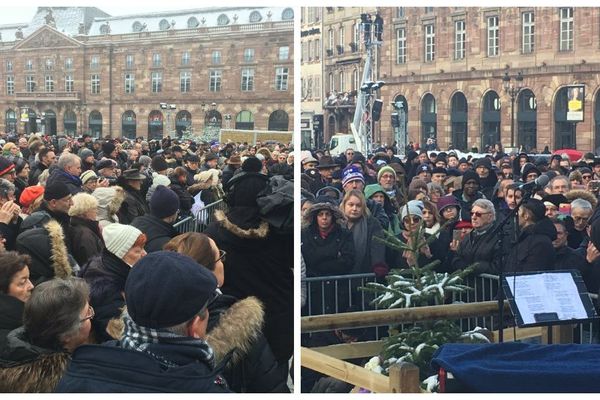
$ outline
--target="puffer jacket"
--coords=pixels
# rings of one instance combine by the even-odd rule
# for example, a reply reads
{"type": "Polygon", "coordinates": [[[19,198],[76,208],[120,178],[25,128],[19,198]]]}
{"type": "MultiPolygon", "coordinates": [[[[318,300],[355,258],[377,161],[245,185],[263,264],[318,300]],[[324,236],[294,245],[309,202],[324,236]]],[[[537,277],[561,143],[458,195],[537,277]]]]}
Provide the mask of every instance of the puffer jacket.
{"type": "Polygon", "coordinates": [[[22,326],[10,332],[7,337],[6,346],[0,356],[0,392],[43,393],[53,393],[63,375],[70,360],[70,356],[66,352],[42,348],[29,343],[28,338],[22,326]]]}
{"type": "Polygon", "coordinates": [[[100,187],[94,190],[92,194],[98,202],[97,213],[97,219],[101,228],[111,223],[118,223],[119,221],[117,214],[125,198],[125,191],[119,186],[112,186],[110,187],[100,187]]]}

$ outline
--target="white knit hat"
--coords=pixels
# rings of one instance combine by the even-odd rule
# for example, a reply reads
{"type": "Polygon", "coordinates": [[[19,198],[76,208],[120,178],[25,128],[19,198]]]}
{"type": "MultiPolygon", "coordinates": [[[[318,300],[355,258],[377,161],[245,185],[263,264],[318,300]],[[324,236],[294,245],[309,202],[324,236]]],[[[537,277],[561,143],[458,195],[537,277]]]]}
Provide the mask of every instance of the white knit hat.
{"type": "Polygon", "coordinates": [[[102,230],[102,234],[107,250],[112,253],[120,259],[131,249],[138,238],[142,233],[140,230],[130,225],[125,225],[117,223],[112,223],[105,226],[102,230]]]}

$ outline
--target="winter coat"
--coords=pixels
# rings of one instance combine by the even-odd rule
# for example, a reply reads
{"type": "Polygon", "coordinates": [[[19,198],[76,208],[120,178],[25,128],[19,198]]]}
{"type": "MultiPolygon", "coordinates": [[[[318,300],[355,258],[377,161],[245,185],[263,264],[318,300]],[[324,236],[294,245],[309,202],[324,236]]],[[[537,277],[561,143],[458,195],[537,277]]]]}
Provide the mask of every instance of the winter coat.
{"type": "Polygon", "coordinates": [[[222,292],[240,299],[255,295],[265,306],[265,326],[263,331],[278,361],[287,360],[292,356],[293,348],[293,236],[273,232],[267,222],[263,221],[256,227],[244,228],[232,222],[231,217],[235,220],[258,210],[241,208],[232,208],[227,215],[219,210],[215,211],[215,219],[207,228],[204,233],[213,239],[219,248],[229,253],[225,262],[225,282],[222,292]]]}
{"type": "Polygon", "coordinates": [[[34,186],[32,185],[37,185],[39,181],[39,177],[44,170],[48,169],[48,167],[40,162],[35,162],[31,167],[31,169],[29,175],[29,185],[34,186]]]}
{"type": "Polygon", "coordinates": [[[180,215],[185,216],[189,216],[192,206],[194,203],[194,199],[185,186],[171,179],[171,183],[168,187],[176,193],[179,198],[180,204],[180,215]]]}
{"type": "Polygon", "coordinates": [[[486,198],[480,191],[476,192],[475,197],[472,201],[466,201],[463,197],[463,191],[464,190],[460,189],[455,191],[451,194],[459,201],[461,211],[460,215],[460,219],[464,221],[471,221],[471,216],[470,214],[472,205],[477,199],[486,198]]]}
{"type": "Polygon", "coordinates": [[[167,223],[152,214],[147,214],[135,218],[131,223],[131,225],[137,228],[145,234],[147,238],[147,241],[145,245],[145,250],[149,253],[163,250],[163,246],[178,234],[178,233],[172,224],[167,223]]]}
{"type": "Polygon", "coordinates": [[[494,197],[494,193],[498,179],[496,174],[492,169],[486,178],[480,178],[480,191],[487,199],[491,199],[494,197]]]}
{"type": "Polygon", "coordinates": [[[97,188],[92,194],[98,202],[97,213],[97,219],[101,228],[111,223],[118,223],[119,221],[117,214],[121,206],[125,199],[125,191],[119,186],[112,186],[105,188],[97,188]]]}
{"type": "Polygon", "coordinates": [[[15,192],[15,196],[16,202],[20,205],[19,201],[20,197],[24,189],[28,186],[29,186],[27,181],[19,177],[16,177],[14,183],[16,189],[15,192]]]}
{"type": "Polygon", "coordinates": [[[20,327],[10,332],[7,337],[6,346],[0,356],[0,392],[50,393],[54,391],[66,368],[70,358],[68,353],[60,351],[42,348],[29,343],[24,328],[20,327]]]}
{"type": "Polygon", "coordinates": [[[564,246],[558,249],[555,249],[555,261],[553,265],[553,270],[576,269],[581,271],[585,269],[586,259],[580,255],[572,249],[567,246],[564,246]]]}
{"type": "Polygon", "coordinates": [[[499,235],[492,233],[496,225],[492,224],[485,233],[481,234],[474,230],[464,237],[452,259],[450,269],[445,272],[452,272],[460,269],[464,269],[477,262],[473,275],[478,275],[482,273],[493,274],[498,274],[500,270],[501,251],[499,239],[499,235]]]}
{"type": "Polygon", "coordinates": [[[385,263],[386,255],[386,247],[384,243],[374,239],[375,236],[382,238],[384,237],[383,228],[377,219],[371,216],[366,217],[367,229],[366,237],[369,239],[365,242],[365,252],[362,260],[355,259],[355,260],[352,272],[354,274],[374,272],[374,268],[380,266],[387,268],[387,264],[385,263]]]}
{"type": "Polygon", "coordinates": [[[0,293],[0,355],[4,348],[7,335],[13,330],[21,326],[23,317],[24,303],[20,300],[12,296],[6,294],[0,293]]]}
{"type": "Polygon", "coordinates": [[[29,266],[31,282],[36,286],[41,283],[56,277],[59,278],[66,278],[73,275],[73,266],[76,266],[74,259],[69,256],[65,242],[63,231],[59,223],[54,220],[49,220],[44,227],[28,229],[17,236],[16,247],[17,251],[23,254],[27,254],[31,257],[32,261],[29,266]]]}
{"type": "Polygon", "coordinates": [[[287,385],[287,362],[278,363],[275,358],[269,345],[262,332],[262,328],[264,321],[264,311],[261,302],[253,296],[239,301],[232,296],[220,295],[209,307],[209,317],[207,341],[214,350],[217,364],[234,349],[233,356],[225,367],[223,374],[228,383],[231,390],[237,393],[247,392],[254,393],[282,393],[289,392],[287,385]]]}
{"type": "Polygon", "coordinates": [[[104,248],[101,254],[92,258],[82,269],[80,275],[88,284],[90,288],[90,305],[95,309],[95,316],[92,320],[92,327],[98,342],[103,342],[112,339],[106,331],[107,325],[110,320],[121,315],[121,310],[125,304],[124,293],[125,283],[130,270],[130,266],[104,248]]]}
{"type": "Polygon", "coordinates": [[[57,167],[53,167],[47,181],[46,185],[48,186],[54,183],[64,183],[68,188],[71,194],[74,195],[78,193],[83,191],[81,179],[79,177],[71,175],[65,171],[57,167]]]}
{"type": "Polygon", "coordinates": [[[7,251],[11,251],[15,250],[16,239],[21,229],[21,225],[24,220],[19,216],[15,222],[7,224],[5,223],[0,223],[0,234],[5,240],[5,248],[7,251]]]}
{"type": "Polygon", "coordinates": [[[302,252],[307,268],[307,276],[311,277],[348,274],[352,272],[352,266],[354,263],[354,243],[351,231],[335,223],[333,229],[325,239],[321,237],[316,226],[310,225],[301,231],[302,252]]]}
{"type": "Polygon", "coordinates": [[[504,271],[507,272],[524,272],[531,271],[552,270],[555,260],[555,251],[552,245],[552,241],[556,239],[556,230],[552,222],[547,218],[543,218],[535,224],[528,226],[521,231],[518,242],[511,250],[507,258],[504,271]]]}
{"type": "Polygon", "coordinates": [[[234,167],[228,164],[223,168],[221,181],[224,186],[228,183],[229,180],[233,177],[235,172],[239,167],[234,167]]]}
{"type": "Polygon", "coordinates": [[[129,225],[137,217],[147,214],[149,210],[148,206],[140,191],[138,191],[123,182],[122,186],[125,191],[125,199],[118,213],[119,223],[129,225]]]}
{"type": "Polygon", "coordinates": [[[69,242],[69,247],[72,255],[80,266],[88,262],[91,257],[100,253],[101,253],[105,246],[101,234],[98,222],[75,216],[73,216],[70,221],[69,242]]]}
{"type": "Polygon", "coordinates": [[[212,368],[196,356],[195,349],[183,344],[174,345],[157,343],[149,345],[148,350],[158,357],[177,360],[177,363],[167,369],[154,357],[144,352],[126,349],[119,346],[116,340],[100,345],[84,345],[77,348],[73,354],[71,361],[56,389],[57,393],[118,393],[129,392],[192,393],[218,393],[229,392],[225,379],[220,374],[220,367],[212,368]]]}

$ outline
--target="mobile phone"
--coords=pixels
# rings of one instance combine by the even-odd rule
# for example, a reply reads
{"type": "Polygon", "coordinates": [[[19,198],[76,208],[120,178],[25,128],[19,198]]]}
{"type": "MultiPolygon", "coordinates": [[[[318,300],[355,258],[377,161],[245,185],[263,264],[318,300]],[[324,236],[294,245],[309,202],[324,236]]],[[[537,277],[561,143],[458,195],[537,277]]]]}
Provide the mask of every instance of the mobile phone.
{"type": "Polygon", "coordinates": [[[453,241],[457,241],[461,242],[463,238],[463,233],[461,229],[454,229],[453,232],[453,241]]]}
{"type": "Polygon", "coordinates": [[[598,180],[593,180],[589,182],[589,189],[592,191],[598,191],[600,188],[600,181],[598,180]]]}

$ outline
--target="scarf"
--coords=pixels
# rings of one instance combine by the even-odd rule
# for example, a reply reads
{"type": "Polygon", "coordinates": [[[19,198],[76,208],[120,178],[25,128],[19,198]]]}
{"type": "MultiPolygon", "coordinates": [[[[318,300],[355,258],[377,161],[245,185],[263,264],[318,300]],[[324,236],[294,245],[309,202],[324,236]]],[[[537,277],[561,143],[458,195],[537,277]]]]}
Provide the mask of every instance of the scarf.
{"type": "Polygon", "coordinates": [[[197,338],[181,336],[163,329],[155,329],[143,327],[136,324],[125,311],[122,317],[124,324],[124,328],[123,335],[120,341],[120,345],[124,348],[145,353],[153,357],[163,365],[169,368],[180,366],[176,363],[167,359],[163,356],[155,354],[151,350],[151,344],[157,344],[184,345],[190,348],[190,355],[209,364],[212,370],[215,364],[215,359],[213,350],[206,341],[197,338]]]}
{"type": "Polygon", "coordinates": [[[362,216],[359,220],[355,222],[350,229],[352,231],[355,250],[355,260],[353,269],[353,273],[370,272],[371,264],[370,266],[370,260],[365,260],[367,253],[367,247],[369,243],[367,220],[367,217],[362,216]],[[369,265],[365,265],[365,263],[369,263],[369,265]]]}

